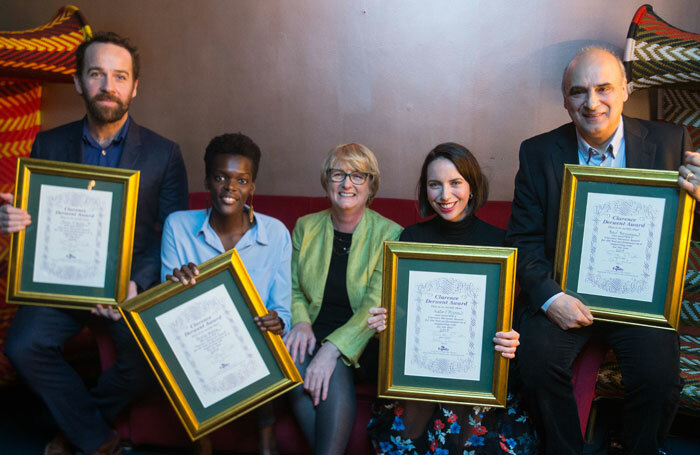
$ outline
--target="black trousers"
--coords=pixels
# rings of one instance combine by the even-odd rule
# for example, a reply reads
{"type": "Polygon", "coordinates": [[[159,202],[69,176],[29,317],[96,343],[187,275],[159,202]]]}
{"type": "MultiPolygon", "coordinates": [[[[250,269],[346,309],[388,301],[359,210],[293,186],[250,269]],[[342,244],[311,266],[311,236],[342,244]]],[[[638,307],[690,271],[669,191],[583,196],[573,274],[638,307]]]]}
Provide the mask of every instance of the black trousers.
{"type": "Polygon", "coordinates": [[[525,313],[521,315],[518,326],[521,334],[521,343],[517,353],[517,371],[522,381],[522,398],[535,421],[540,438],[544,444],[546,454],[581,454],[584,446],[573,390],[571,367],[578,354],[592,337],[600,338],[612,347],[619,363],[625,389],[623,435],[626,453],[638,455],[657,454],[676,412],[681,388],[678,334],[674,331],[602,322],[594,322],[591,326],[578,329],[562,330],[548,319],[541,310],[534,314],[525,313]]]}
{"type": "Polygon", "coordinates": [[[31,389],[43,399],[58,425],[71,443],[84,453],[91,453],[111,436],[111,424],[117,414],[135,398],[155,384],[153,376],[125,322],[121,320],[115,322],[105,319],[108,330],[115,343],[117,356],[115,365],[102,373],[96,386],[89,390],[77,373],[62,357],[63,347],[67,340],[79,332],[92,316],[88,310],[69,310],[46,307],[21,306],[18,310],[7,335],[5,353],[31,389]]]}

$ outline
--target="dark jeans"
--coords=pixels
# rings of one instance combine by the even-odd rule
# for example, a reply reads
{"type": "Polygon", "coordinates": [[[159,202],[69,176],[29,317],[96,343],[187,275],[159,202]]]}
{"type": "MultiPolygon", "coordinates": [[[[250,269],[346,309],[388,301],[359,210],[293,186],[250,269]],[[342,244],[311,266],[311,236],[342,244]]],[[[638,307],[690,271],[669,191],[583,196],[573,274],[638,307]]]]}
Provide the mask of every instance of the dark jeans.
{"type": "Polygon", "coordinates": [[[62,353],[65,342],[79,332],[93,316],[86,310],[69,310],[45,307],[22,306],[18,310],[7,335],[5,353],[31,389],[43,399],[58,425],[70,442],[83,452],[91,453],[111,436],[111,425],[118,412],[154,383],[153,376],[125,322],[104,320],[116,347],[117,357],[115,365],[102,373],[95,387],[89,390],[76,372],[64,359],[62,353]]]}
{"type": "Polygon", "coordinates": [[[537,425],[537,430],[548,454],[580,454],[584,448],[573,390],[571,367],[578,354],[592,337],[600,338],[613,348],[621,369],[625,391],[623,434],[626,453],[638,455],[657,453],[669,428],[678,405],[680,391],[679,338],[675,331],[601,322],[594,322],[591,326],[563,331],[548,319],[542,311],[533,315],[524,313],[519,322],[521,337],[517,355],[517,370],[522,380],[522,397],[537,425]]]}

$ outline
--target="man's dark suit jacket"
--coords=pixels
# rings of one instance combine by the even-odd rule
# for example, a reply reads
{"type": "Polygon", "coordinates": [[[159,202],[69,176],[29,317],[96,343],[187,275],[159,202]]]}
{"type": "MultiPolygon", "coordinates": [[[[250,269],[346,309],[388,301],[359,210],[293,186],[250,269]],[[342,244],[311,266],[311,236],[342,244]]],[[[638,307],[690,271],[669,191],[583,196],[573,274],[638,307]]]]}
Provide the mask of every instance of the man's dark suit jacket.
{"type": "MultiPolygon", "coordinates": [[[[519,154],[520,166],[515,179],[514,198],[505,243],[518,248],[517,275],[522,291],[518,299],[518,312],[526,311],[534,313],[552,296],[562,291],[560,285],[552,279],[564,164],[578,164],[578,147],[575,127],[572,122],[522,142],[519,154]]],[[[690,137],[685,128],[669,123],[660,123],[624,117],[624,128],[626,167],[648,169],[677,170],[682,162],[684,151],[693,149],[690,137]]]]}
{"type": "MultiPolygon", "coordinates": [[[[188,209],[188,189],[186,172],[183,159],[178,145],[146,128],[139,126],[131,119],[118,167],[140,171],[139,189],[132,260],[131,279],[136,282],[137,286],[144,290],[160,282],[160,245],[161,228],[167,216],[173,211],[188,209]]],[[[83,119],[37,134],[30,157],[83,164],[83,146],[82,139],[83,119]]]]}

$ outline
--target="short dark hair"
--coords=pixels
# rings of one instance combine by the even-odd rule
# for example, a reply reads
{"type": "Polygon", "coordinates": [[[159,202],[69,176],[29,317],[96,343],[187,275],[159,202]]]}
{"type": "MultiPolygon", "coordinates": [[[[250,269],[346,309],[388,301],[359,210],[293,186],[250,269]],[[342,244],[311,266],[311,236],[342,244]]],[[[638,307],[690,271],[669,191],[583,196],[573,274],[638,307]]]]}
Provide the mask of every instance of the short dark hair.
{"type": "Polygon", "coordinates": [[[451,142],[447,142],[438,145],[429,152],[424,161],[418,185],[418,197],[420,213],[422,217],[427,217],[436,213],[428,201],[427,190],[427,170],[429,165],[437,159],[442,158],[451,161],[462,176],[469,183],[471,195],[473,195],[467,208],[467,214],[472,214],[481,208],[487,202],[489,186],[487,177],[482,172],[478,162],[472,153],[465,147],[459,144],[451,142]]]}
{"type": "Polygon", "coordinates": [[[213,163],[215,156],[222,154],[227,154],[249,158],[252,164],[252,181],[256,180],[257,173],[261,156],[261,151],[257,144],[249,137],[239,132],[240,133],[229,133],[214,137],[209,143],[206,149],[204,157],[206,176],[209,176],[212,170],[213,163]]]}
{"type": "Polygon", "coordinates": [[[78,46],[75,53],[76,67],[76,72],[79,78],[81,77],[84,69],[85,52],[90,45],[94,43],[110,43],[126,49],[130,53],[132,61],[132,76],[134,81],[138,80],[140,71],[140,57],[137,48],[130,42],[128,38],[123,37],[113,32],[106,31],[104,32],[97,32],[78,46]]]}

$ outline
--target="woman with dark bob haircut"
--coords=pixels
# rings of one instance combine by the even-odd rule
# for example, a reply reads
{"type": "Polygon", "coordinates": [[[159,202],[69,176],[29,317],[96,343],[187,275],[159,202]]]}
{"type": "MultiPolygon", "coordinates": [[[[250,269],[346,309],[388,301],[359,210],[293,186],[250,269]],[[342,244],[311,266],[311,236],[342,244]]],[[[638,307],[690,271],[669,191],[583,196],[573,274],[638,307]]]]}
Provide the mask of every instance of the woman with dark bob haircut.
{"type": "MultiPolygon", "coordinates": [[[[537,442],[531,431],[527,417],[512,393],[508,393],[506,409],[410,401],[377,401],[373,409],[373,417],[369,425],[370,436],[378,454],[400,452],[410,445],[411,453],[458,454],[532,454],[537,452],[537,442]]],[[[427,221],[407,227],[400,236],[400,241],[485,246],[504,246],[505,231],[482,221],[473,214],[486,203],[488,196],[488,182],[471,152],[462,145],[454,143],[443,143],[431,150],[424,161],[418,185],[419,207],[422,216],[438,215],[427,221]]],[[[519,334],[513,330],[507,332],[497,332],[493,340],[496,350],[505,358],[512,359],[519,344],[519,334]]],[[[379,332],[385,330],[387,317],[385,308],[371,308],[367,326],[379,332]]]]}

